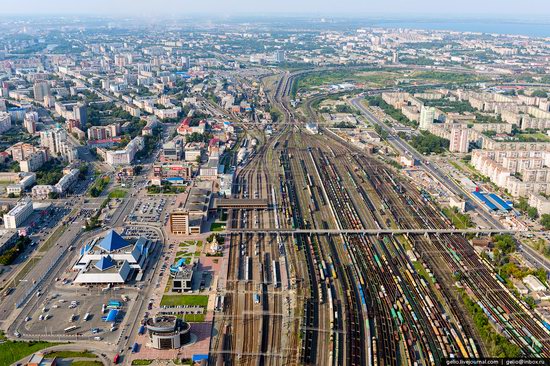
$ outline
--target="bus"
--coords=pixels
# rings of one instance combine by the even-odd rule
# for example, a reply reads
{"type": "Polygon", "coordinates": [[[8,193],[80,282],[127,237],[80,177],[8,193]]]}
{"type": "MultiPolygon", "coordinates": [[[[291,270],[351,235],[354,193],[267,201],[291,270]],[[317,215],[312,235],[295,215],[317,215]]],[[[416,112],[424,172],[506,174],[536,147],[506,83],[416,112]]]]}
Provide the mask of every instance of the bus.
{"type": "Polygon", "coordinates": [[[71,326],[64,329],[65,334],[66,333],[69,333],[79,328],[77,327],[79,326],[71,326]]]}

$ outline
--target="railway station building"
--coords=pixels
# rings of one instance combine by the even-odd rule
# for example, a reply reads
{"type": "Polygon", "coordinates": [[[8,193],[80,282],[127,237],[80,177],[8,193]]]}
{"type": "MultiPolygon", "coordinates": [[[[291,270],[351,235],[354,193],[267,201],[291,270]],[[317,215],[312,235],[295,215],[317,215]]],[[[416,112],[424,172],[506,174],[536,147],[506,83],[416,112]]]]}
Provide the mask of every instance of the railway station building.
{"type": "Polygon", "coordinates": [[[136,273],[136,280],[140,279],[146,266],[148,257],[152,250],[154,242],[142,237],[138,238],[133,244],[123,238],[114,230],[110,230],[101,238],[97,238],[86,244],[80,250],[80,256],[73,268],[74,270],[79,272],[74,282],[80,284],[107,284],[124,283],[131,279],[136,273]]]}

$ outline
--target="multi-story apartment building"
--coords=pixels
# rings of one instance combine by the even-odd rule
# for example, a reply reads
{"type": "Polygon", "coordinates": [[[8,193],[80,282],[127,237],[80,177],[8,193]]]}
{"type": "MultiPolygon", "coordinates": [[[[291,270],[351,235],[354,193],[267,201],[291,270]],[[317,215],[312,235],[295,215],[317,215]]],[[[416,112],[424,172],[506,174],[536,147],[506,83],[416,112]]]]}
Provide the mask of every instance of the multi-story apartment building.
{"type": "Polygon", "coordinates": [[[469,142],[469,130],[461,126],[452,126],[450,133],[450,142],[449,149],[451,152],[455,152],[464,153],[468,152],[469,142]]]}
{"type": "Polygon", "coordinates": [[[5,112],[0,112],[0,134],[2,134],[10,129],[11,129],[12,125],[11,120],[11,116],[9,113],[5,112]]]}

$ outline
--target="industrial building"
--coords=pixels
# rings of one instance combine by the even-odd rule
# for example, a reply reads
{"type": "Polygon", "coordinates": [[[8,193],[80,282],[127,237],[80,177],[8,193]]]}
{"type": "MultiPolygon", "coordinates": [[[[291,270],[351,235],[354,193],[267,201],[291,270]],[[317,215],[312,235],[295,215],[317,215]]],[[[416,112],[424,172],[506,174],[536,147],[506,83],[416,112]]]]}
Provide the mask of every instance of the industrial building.
{"type": "Polygon", "coordinates": [[[512,210],[511,205],[500,198],[500,197],[493,193],[486,194],[476,190],[477,191],[471,192],[474,196],[482,205],[484,207],[490,211],[497,211],[508,212],[512,210]]]}
{"type": "Polygon", "coordinates": [[[98,237],[90,243],[84,245],[80,251],[80,256],[73,268],[79,272],[74,282],[80,284],[111,283],[125,283],[137,273],[136,279],[139,280],[143,274],[146,265],[147,259],[152,250],[154,243],[150,240],[141,237],[133,244],[125,240],[115,230],[110,230],[100,241],[98,237]]]}
{"type": "Polygon", "coordinates": [[[160,316],[162,317],[149,318],[146,323],[147,330],[150,337],[151,347],[157,349],[177,349],[191,342],[190,324],[173,316],[160,316]]]}

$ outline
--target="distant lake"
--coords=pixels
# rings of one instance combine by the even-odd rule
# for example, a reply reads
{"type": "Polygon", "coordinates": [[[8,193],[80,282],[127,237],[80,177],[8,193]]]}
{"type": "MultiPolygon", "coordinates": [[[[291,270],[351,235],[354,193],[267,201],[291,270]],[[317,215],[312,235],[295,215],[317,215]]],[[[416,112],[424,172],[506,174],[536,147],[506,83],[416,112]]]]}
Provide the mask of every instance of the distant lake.
{"type": "Polygon", "coordinates": [[[522,35],[536,37],[550,37],[550,21],[536,20],[530,23],[526,20],[518,21],[501,21],[492,19],[488,20],[479,19],[477,20],[454,20],[450,19],[442,20],[409,20],[397,19],[393,20],[382,19],[368,22],[374,26],[388,28],[403,28],[433,30],[446,30],[464,32],[477,32],[522,35]]]}

